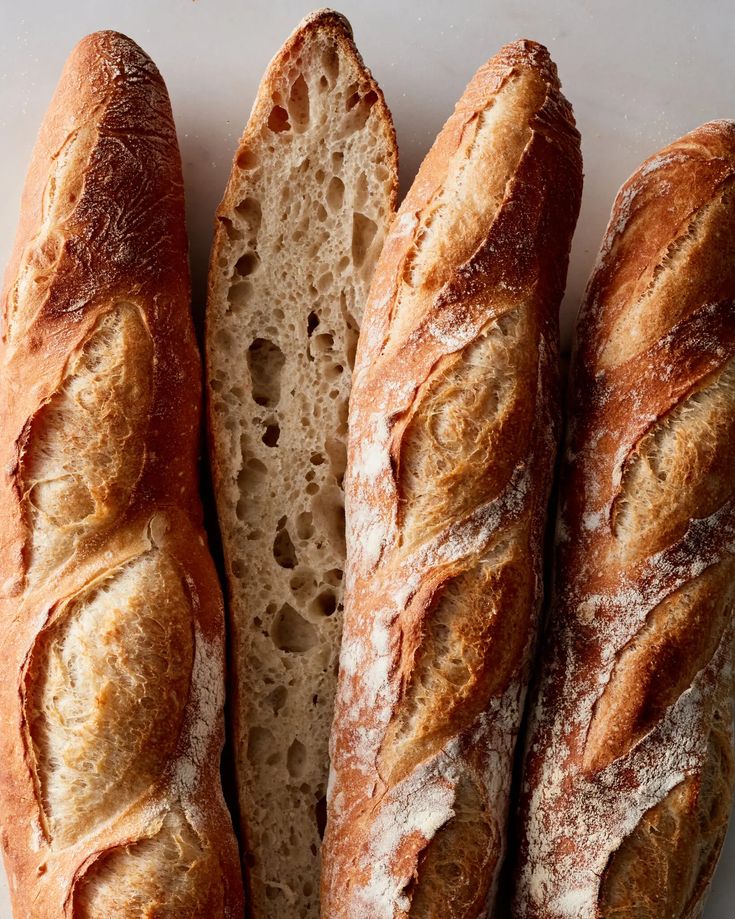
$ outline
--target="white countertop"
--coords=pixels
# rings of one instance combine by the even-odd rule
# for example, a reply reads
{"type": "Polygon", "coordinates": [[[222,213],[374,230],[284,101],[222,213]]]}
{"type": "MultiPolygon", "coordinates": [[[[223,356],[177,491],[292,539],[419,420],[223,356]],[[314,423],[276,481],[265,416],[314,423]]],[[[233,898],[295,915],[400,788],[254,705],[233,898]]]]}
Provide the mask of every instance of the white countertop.
{"type": "MultiPolygon", "coordinates": [[[[343,0],[339,8],[352,22],[358,46],[383,89],[395,120],[400,146],[403,190],[474,70],[505,42],[525,36],[548,45],[581,130],[586,173],[582,210],[574,242],[562,322],[567,334],[600,242],[615,191],[646,156],[707,119],[735,117],[735,6],[731,0],[618,0],[614,3],[597,0],[416,0],[412,2],[343,0]]],[[[3,168],[0,172],[0,200],[7,202],[0,226],[0,263],[6,264],[14,234],[19,197],[33,141],[66,56],[79,38],[96,29],[114,28],[133,37],[156,61],[170,90],[184,163],[196,307],[200,308],[214,209],[224,188],[236,142],[247,119],[259,79],[268,61],[310,6],[306,1],[255,3],[248,0],[42,0],[26,3],[0,0],[0,135],[3,139],[3,168]]],[[[732,826],[704,919],[733,919],[735,894],[735,832],[732,826]]],[[[11,919],[4,888],[0,890],[0,919],[11,919]]]]}

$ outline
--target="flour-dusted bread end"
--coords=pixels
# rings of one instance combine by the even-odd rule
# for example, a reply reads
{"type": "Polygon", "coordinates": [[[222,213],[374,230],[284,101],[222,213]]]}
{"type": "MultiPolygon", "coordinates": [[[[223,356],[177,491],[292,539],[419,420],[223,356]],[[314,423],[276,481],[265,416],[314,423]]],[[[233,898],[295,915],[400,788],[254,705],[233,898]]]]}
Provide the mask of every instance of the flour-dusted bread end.
{"type": "Polygon", "coordinates": [[[219,772],[224,732],[224,609],[216,573],[207,549],[197,485],[201,387],[199,357],[192,327],[181,165],[167,89],[153,62],[133,41],[117,33],[100,31],[79,42],[66,66],[39,135],[24,192],[16,245],[3,286],[0,346],[0,642],[3,676],[0,686],[0,814],[2,842],[15,916],[25,919],[92,919],[135,916],[241,918],[244,902],[236,840],[222,795],[219,772]]]}
{"type": "Polygon", "coordinates": [[[348,21],[332,11],[319,11],[304,20],[269,65],[239,148],[224,199],[218,210],[211,262],[207,314],[207,374],[213,471],[230,598],[232,714],[240,812],[253,914],[257,917],[318,916],[320,834],[323,830],[330,730],[341,627],[344,548],[343,476],[345,472],[348,398],[360,320],[376,260],[394,211],[397,191],[397,153],[392,121],[380,90],[355,49],[348,21]]]}
{"type": "Polygon", "coordinates": [[[531,707],[520,812],[514,915],[539,919],[603,916],[624,919],[692,919],[700,916],[727,829],[735,788],[734,688],[735,630],[735,123],[721,121],[704,124],[649,158],[620,189],[578,321],[576,355],[571,374],[568,445],[561,473],[555,588],[538,695],[531,707]]]}
{"type": "Polygon", "coordinates": [[[332,743],[332,764],[322,886],[323,919],[476,919],[491,914],[505,842],[511,772],[541,598],[542,543],[559,419],[558,312],[582,189],[580,138],[548,51],[533,41],[509,44],[477,71],[427,156],[394,222],[377,266],[362,328],[350,408],[347,483],[347,548],[345,622],[332,743]]]}

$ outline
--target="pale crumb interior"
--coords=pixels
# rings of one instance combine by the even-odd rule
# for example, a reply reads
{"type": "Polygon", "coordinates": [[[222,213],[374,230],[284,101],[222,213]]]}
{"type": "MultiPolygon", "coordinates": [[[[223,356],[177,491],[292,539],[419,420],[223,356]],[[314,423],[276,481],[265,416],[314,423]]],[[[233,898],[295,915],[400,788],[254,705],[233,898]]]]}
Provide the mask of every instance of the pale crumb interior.
{"type": "Polygon", "coordinates": [[[318,917],[319,851],[325,816],[328,747],[341,628],[344,545],[343,475],[345,471],[348,398],[360,317],[391,212],[392,140],[374,90],[352,56],[336,49],[333,36],[312,32],[298,50],[281,62],[263,127],[243,141],[221,221],[219,260],[213,267],[214,287],[208,309],[209,376],[220,519],[230,588],[234,678],[238,687],[236,752],[242,821],[248,849],[252,897],[259,916],[318,917]]]}

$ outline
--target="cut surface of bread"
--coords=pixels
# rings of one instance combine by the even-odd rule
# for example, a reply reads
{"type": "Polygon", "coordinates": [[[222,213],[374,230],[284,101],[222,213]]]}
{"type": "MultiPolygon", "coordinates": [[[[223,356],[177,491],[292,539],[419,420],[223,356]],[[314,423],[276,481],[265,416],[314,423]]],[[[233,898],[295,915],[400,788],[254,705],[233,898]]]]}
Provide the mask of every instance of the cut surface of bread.
{"type": "Polygon", "coordinates": [[[213,473],[229,591],[231,653],[232,727],[245,864],[252,914],[257,917],[317,917],[319,912],[319,847],[325,812],[328,749],[341,629],[344,536],[343,483],[349,390],[360,319],[375,263],[394,210],[397,191],[397,154],[392,122],[381,93],[355,48],[348,22],[336,13],[321,10],[303,21],[270,64],[239,147],[226,193],[219,209],[210,269],[207,326],[209,413],[213,473]]]}

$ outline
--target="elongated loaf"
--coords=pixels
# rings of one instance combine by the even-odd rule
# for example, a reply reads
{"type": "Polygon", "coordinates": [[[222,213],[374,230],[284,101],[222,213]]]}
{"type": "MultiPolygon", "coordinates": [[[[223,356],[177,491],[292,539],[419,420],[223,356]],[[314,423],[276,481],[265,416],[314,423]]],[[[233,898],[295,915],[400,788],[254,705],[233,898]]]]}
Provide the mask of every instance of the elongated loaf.
{"type": "Polygon", "coordinates": [[[305,19],[270,63],[240,145],[225,196],[219,209],[211,263],[207,323],[209,403],[213,471],[230,598],[232,721],[241,821],[253,917],[318,917],[320,848],[325,816],[329,731],[332,717],[341,626],[344,555],[343,477],[346,463],[347,406],[359,324],[376,260],[394,212],[397,184],[397,153],[392,122],[381,93],[355,48],[348,22],[327,9],[305,19]]]}
{"type": "Polygon", "coordinates": [[[324,919],[474,918],[491,910],[504,845],[512,758],[523,704],[540,598],[542,537],[556,444],[558,413],[558,312],[582,185],[579,136],[546,48],[523,40],[506,47],[475,75],[428,155],[395,221],[377,268],[361,334],[351,405],[347,495],[348,549],[345,626],[335,720],[323,881],[324,919]]]}
{"type": "Polygon", "coordinates": [[[220,788],[219,763],[223,739],[223,611],[220,591],[203,533],[196,474],[200,411],[200,368],[189,311],[189,282],[181,168],[168,95],[155,65],[132,41],[111,31],[84,38],[70,57],[38,139],[23,197],[20,226],[3,293],[0,356],[0,643],[3,677],[0,683],[0,834],[17,919],[126,919],[134,917],[242,917],[243,906],[237,847],[220,788]]]}
{"type": "Polygon", "coordinates": [[[515,913],[520,919],[694,919],[699,916],[725,833],[733,789],[733,613],[735,595],[735,123],[713,122],[690,133],[646,162],[620,191],[579,319],[577,352],[571,385],[570,423],[558,528],[556,588],[542,684],[531,722],[525,769],[515,913]]]}

